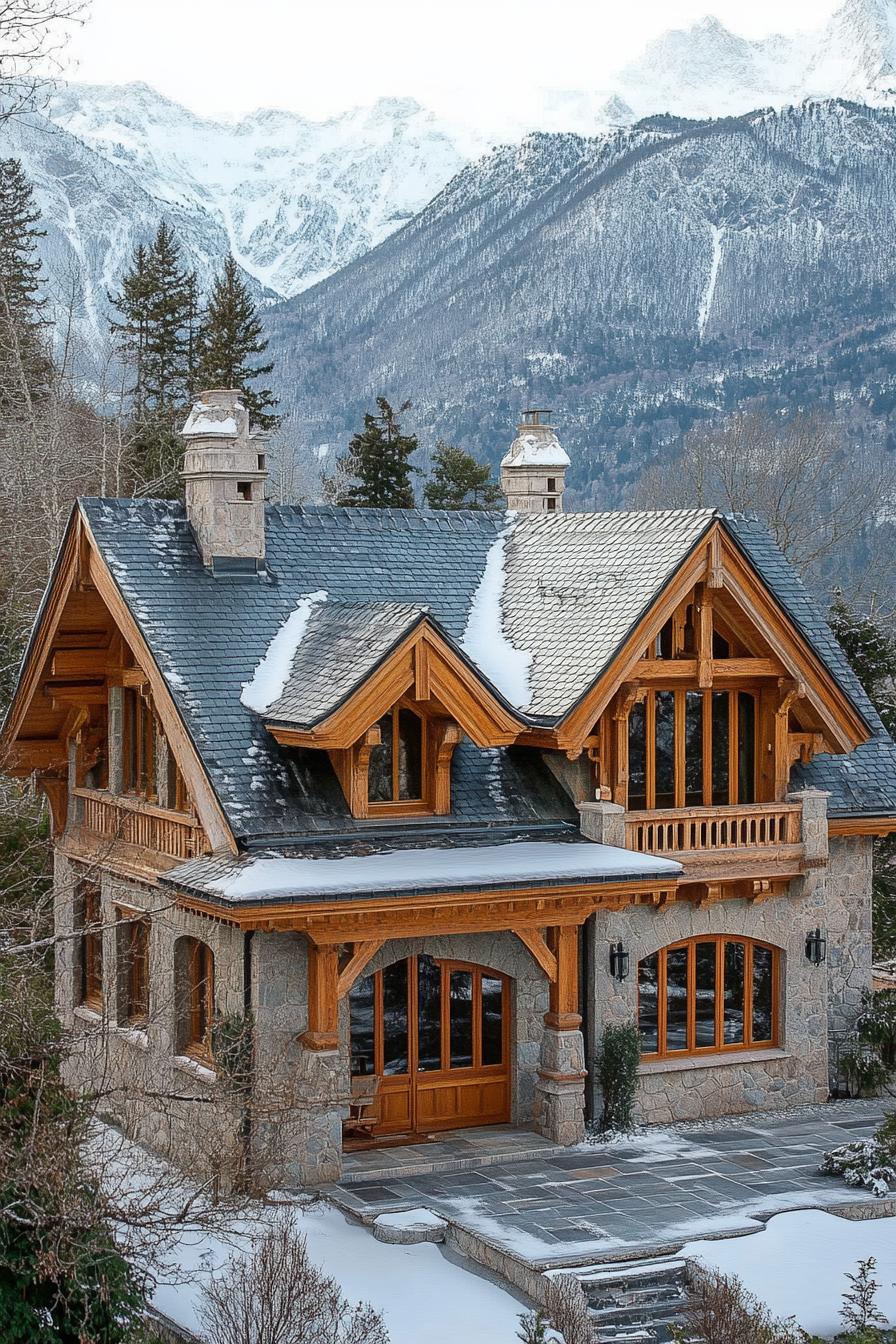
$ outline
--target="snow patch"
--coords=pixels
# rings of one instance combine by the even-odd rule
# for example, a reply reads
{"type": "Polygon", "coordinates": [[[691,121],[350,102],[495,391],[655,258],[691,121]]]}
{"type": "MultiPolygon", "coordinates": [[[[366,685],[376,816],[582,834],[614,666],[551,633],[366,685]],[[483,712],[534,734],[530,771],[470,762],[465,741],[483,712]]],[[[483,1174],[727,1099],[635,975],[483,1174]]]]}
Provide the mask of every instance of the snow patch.
{"type": "Polygon", "coordinates": [[[251,680],[243,685],[240,698],[243,705],[263,715],[282,694],[288,681],[296,652],[303,638],[314,607],[327,599],[327,591],[321,590],[303,597],[273,638],[264,656],[257,666],[251,680]]]}
{"type": "Polygon", "coordinates": [[[724,229],[710,223],[712,242],[712,251],[709,275],[699,308],[698,315],[698,331],[699,339],[703,341],[705,331],[711,312],[720,267],[722,259],[722,245],[724,229]]]}
{"type": "Polygon", "coordinates": [[[504,632],[502,601],[505,582],[505,545],[516,524],[512,521],[498,536],[489,551],[480,583],[474,596],[460,646],[509,703],[520,709],[525,708],[531,700],[530,671],[532,660],[531,651],[515,649],[504,632]]]}

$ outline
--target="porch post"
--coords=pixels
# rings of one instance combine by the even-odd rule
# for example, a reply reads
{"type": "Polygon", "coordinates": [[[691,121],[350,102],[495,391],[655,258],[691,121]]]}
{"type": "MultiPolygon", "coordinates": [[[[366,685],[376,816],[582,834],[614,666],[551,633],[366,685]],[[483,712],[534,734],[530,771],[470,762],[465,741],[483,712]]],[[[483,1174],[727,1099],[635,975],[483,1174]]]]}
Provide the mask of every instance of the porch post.
{"type": "Polygon", "coordinates": [[[319,945],[308,940],[308,1027],[301,1037],[302,1044],[307,1048],[316,1051],[337,1051],[339,1046],[338,1025],[338,947],[334,945],[319,945]]]}
{"type": "Polygon", "coordinates": [[[550,1010],[546,1015],[536,1087],[535,1125],[538,1132],[557,1143],[571,1146],[584,1138],[585,1069],[579,995],[578,926],[565,925],[549,929],[548,943],[556,959],[556,976],[550,987],[550,1010]]]}

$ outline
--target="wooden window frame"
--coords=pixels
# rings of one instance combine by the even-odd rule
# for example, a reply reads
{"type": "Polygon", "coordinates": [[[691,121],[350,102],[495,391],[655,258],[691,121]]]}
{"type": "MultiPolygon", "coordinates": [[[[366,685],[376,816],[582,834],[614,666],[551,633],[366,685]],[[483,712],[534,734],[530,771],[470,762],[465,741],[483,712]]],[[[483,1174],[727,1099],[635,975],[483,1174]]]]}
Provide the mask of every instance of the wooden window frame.
{"type": "Polygon", "coordinates": [[[372,801],[369,796],[369,763],[368,768],[368,798],[367,815],[371,817],[388,816],[428,815],[433,813],[432,787],[431,736],[427,719],[417,708],[402,699],[391,707],[381,718],[391,718],[392,744],[392,781],[393,799],[372,801]],[[417,799],[400,799],[399,793],[400,756],[399,749],[399,717],[401,710],[414,714],[420,724],[420,763],[421,797],[417,799]]]}
{"type": "MultiPolygon", "coordinates": [[[[674,701],[674,807],[678,809],[686,807],[686,769],[685,738],[687,695],[702,695],[702,807],[713,807],[712,768],[712,715],[714,694],[726,694],[728,699],[728,797],[724,805],[737,806],[739,801],[739,696],[746,693],[754,702],[753,754],[754,768],[754,801],[761,801],[760,718],[760,692],[756,686],[748,684],[733,687],[707,688],[658,684],[644,689],[635,702],[645,707],[645,810],[656,810],[656,697],[660,693],[672,693],[674,701]]],[[[626,809],[631,810],[631,782],[628,759],[626,763],[626,809]]],[[[632,708],[625,718],[626,757],[630,758],[629,735],[632,708]]]]}
{"type": "Polygon", "coordinates": [[[120,924],[119,957],[119,968],[122,997],[122,1017],[125,1024],[132,1028],[142,1030],[146,1028],[149,1018],[149,957],[151,929],[151,922],[148,916],[124,907],[116,907],[116,917],[120,924]]]}
{"type": "Polygon", "coordinates": [[[103,943],[101,890],[98,886],[88,883],[81,883],[77,895],[80,911],[80,930],[79,1004],[97,1013],[103,1013],[103,943]]]}
{"type": "Polygon", "coordinates": [[[122,692],[122,780],[124,793],[154,801],[157,797],[155,773],[156,761],[156,748],[155,741],[158,730],[155,713],[151,704],[138,688],[125,686],[122,692]]]}
{"type": "MultiPolygon", "coordinates": [[[[657,950],[657,978],[657,1029],[658,1051],[641,1053],[641,1062],[661,1061],[666,1062],[706,1056],[733,1055],[747,1051],[779,1048],[782,982],[781,971],[782,958],[781,949],[765,941],[732,934],[704,934],[675,942],[657,950]],[[666,1046],[667,988],[667,953],[689,947],[687,1000],[688,1012],[687,1029],[688,1049],[669,1051],[666,1046]],[[725,947],[727,943],[744,945],[744,1042],[725,1044],[724,1039],[724,963],[725,947]],[[715,1043],[710,1046],[696,1047],[696,944],[714,943],[716,949],[715,976],[715,1043]],[[758,947],[772,954],[772,1029],[771,1040],[753,1041],[753,951],[758,947]]],[[[640,966],[638,962],[638,1018],[640,1022],[640,966]]]]}
{"type": "Polygon", "coordinates": [[[182,1053],[206,1065],[213,1064],[211,1036],[214,1013],[214,995],[215,985],[214,954],[209,945],[197,938],[187,937],[187,947],[185,999],[184,1006],[182,1053]]]}
{"type": "MultiPolygon", "coordinates": [[[[511,1067],[510,1000],[510,976],[481,964],[438,958],[431,958],[440,967],[440,1069],[427,1071],[433,1073],[467,1076],[474,1074],[502,1073],[511,1067]],[[473,1062],[470,1066],[451,1067],[450,1030],[450,976],[453,971],[472,972],[473,1016],[473,1062]],[[483,977],[498,980],[502,983],[502,1059],[498,1064],[482,1065],[482,998],[481,987],[483,977]]],[[[373,973],[374,985],[374,1072],[378,1077],[403,1078],[410,1075],[384,1075],[385,1037],[383,979],[384,968],[373,973]]],[[[410,1067],[413,1040],[415,1052],[419,1052],[419,1016],[417,954],[407,958],[408,966],[408,1058],[410,1067]]],[[[355,1075],[366,1078],[372,1075],[355,1075]]]]}

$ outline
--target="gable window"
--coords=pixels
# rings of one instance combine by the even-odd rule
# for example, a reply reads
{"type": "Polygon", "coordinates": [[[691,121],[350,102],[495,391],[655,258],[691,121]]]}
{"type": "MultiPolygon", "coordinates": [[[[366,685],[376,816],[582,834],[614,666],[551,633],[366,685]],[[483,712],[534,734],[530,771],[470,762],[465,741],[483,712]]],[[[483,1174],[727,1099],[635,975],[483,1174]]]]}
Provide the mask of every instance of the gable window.
{"type": "Polygon", "coordinates": [[[642,1059],[661,1059],[755,1048],[771,1048],[778,1044],[780,957],[779,949],[757,941],[721,936],[702,936],[674,944],[641,960],[638,969],[638,1020],[642,1059]]]}
{"type": "Polygon", "coordinates": [[[103,942],[100,888],[86,883],[79,888],[76,903],[77,922],[81,932],[78,996],[80,1004],[101,1013],[103,1005],[103,942]]]}
{"type": "Polygon", "coordinates": [[[671,690],[648,690],[628,713],[628,808],[634,810],[746,804],[756,802],[757,748],[756,695],[747,691],[701,691],[671,690]]]}
{"type": "Polygon", "coordinates": [[[388,807],[403,803],[424,805],[424,759],[426,731],[423,719],[413,711],[403,706],[394,706],[379,722],[382,743],[371,748],[368,763],[368,798],[372,812],[378,805],[388,807]]]}
{"type": "Polygon", "coordinates": [[[134,1028],[143,1028],[147,1024],[149,1012],[149,950],[150,922],[147,917],[138,915],[129,910],[119,909],[117,913],[118,917],[117,941],[119,988],[119,1020],[134,1028]]]}
{"type": "Polygon", "coordinates": [[[211,1058],[211,1031],[214,1008],[214,956],[209,946],[200,940],[190,937],[178,939],[175,950],[176,999],[177,1007],[177,1039],[179,1052],[209,1062],[211,1058]]]}
{"type": "Polygon", "coordinates": [[[155,796],[155,716],[150,705],[140,692],[133,688],[126,687],[123,691],[123,737],[122,770],[124,791],[150,798],[155,796]]]}

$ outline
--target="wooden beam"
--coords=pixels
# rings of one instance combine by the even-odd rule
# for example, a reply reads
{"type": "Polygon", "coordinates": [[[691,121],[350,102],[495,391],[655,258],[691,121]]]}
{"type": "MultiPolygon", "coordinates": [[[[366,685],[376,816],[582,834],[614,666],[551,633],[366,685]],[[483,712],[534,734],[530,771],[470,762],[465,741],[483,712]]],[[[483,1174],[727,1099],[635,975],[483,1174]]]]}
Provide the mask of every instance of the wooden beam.
{"type": "Polygon", "coordinates": [[[833,817],[828,820],[828,832],[830,837],[857,836],[871,836],[880,837],[896,833],[896,815],[884,816],[852,817],[833,817]]]}
{"type": "Polygon", "coordinates": [[[300,1041],[306,1048],[316,1051],[336,1051],[339,1045],[338,1024],[338,948],[334,945],[321,946],[309,940],[308,947],[308,1028],[300,1037],[300,1041]]]}
{"type": "Polygon", "coordinates": [[[353,945],[353,951],[350,959],[338,976],[337,985],[337,998],[341,999],[349,992],[368,964],[384,944],[384,940],[368,940],[353,945]]]}
{"type": "Polygon", "coordinates": [[[533,957],[544,972],[550,982],[554,983],[557,978],[557,957],[551,950],[540,930],[532,928],[516,929],[516,935],[533,957]]]}
{"type": "Polygon", "coordinates": [[[0,767],[5,773],[15,776],[27,776],[36,771],[52,770],[57,767],[64,767],[67,763],[67,754],[65,744],[57,737],[47,739],[21,739],[11,744],[5,745],[0,756],[0,767]]]}
{"type": "Polygon", "coordinates": [[[722,535],[718,526],[711,531],[708,541],[706,584],[709,589],[721,589],[724,584],[725,574],[721,541],[722,535]]]}
{"type": "Polygon", "coordinates": [[[51,657],[50,670],[50,677],[74,679],[84,678],[91,679],[105,679],[106,671],[105,658],[106,648],[74,649],[55,649],[51,657]]]}
{"type": "Polygon", "coordinates": [[[549,929],[549,946],[557,960],[557,974],[550,986],[550,1010],[545,1016],[545,1024],[556,1030],[577,1030],[581,1025],[581,1016],[579,1012],[579,975],[578,930],[576,926],[566,925],[549,929]]]}

